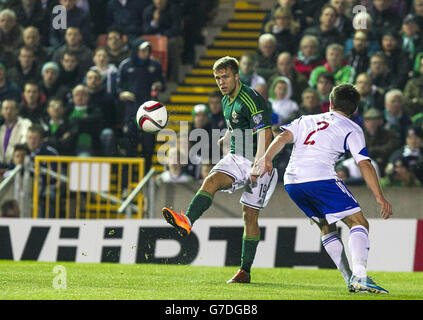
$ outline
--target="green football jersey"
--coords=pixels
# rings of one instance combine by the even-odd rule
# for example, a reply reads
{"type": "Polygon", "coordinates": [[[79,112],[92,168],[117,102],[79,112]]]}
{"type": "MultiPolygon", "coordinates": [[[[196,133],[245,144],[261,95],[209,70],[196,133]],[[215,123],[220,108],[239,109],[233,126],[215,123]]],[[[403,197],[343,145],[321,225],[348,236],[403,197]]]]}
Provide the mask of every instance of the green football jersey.
{"type": "Polygon", "coordinates": [[[227,126],[231,133],[231,153],[241,154],[246,158],[253,161],[257,150],[257,142],[258,138],[257,133],[263,130],[271,127],[271,116],[272,112],[265,100],[255,91],[245,84],[241,84],[241,87],[233,100],[229,102],[229,96],[227,95],[222,98],[222,107],[227,126]]]}

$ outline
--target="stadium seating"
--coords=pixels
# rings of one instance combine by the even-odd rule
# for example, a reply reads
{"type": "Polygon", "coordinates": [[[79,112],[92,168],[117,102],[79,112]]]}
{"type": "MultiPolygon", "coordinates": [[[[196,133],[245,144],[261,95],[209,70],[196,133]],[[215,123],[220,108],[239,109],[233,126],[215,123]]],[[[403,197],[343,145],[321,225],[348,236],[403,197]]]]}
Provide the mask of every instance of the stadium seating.
{"type": "MultiPolygon", "coordinates": [[[[217,88],[215,81],[213,77],[212,67],[215,61],[219,58],[227,55],[239,58],[244,52],[254,52],[258,45],[257,40],[261,33],[263,26],[263,22],[267,11],[261,9],[260,4],[254,4],[244,1],[236,1],[235,8],[233,16],[207,49],[205,54],[195,64],[190,73],[188,73],[183,81],[177,86],[176,91],[172,93],[168,102],[164,102],[170,113],[169,123],[167,128],[179,132],[180,127],[178,122],[183,121],[192,122],[191,112],[194,105],[208,102],[208,94],[217,88]]],[[[153,155],[153,166],[159,173],[164,170],[163,166],[157,161],[157,155],[153,155]]],[[[156,145],[156,153],[162,146],[163,142],[158,141],[156,145]]],[[[148,40],[145,35],[142,38],[148,40]]]]}
{"type": "Polygon", "coordinates": [[[166,36],[150,35],[143,35],[141,38],[148,41],[152,43],[152,57],[159,61],[161,63],[162,67],[163,74],[165,75],[167,74],[168,64],[168,50],[167,52],[168,39],[166,36]]]}

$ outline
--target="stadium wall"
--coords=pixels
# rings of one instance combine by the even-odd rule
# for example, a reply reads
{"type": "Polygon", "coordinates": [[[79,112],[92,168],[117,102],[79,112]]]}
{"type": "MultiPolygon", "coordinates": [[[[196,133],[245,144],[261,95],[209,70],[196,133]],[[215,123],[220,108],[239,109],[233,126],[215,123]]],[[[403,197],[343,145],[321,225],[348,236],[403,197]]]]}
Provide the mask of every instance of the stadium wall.
{"type": "MultiPolygon", "coordinates": [[[[0,219],[0,260],[27,260],[51,262],[70,261],[81,263],[98,263],[102,262],[127,264],[142,263],[152,263],[187,264],[199,266],[239,266],[241,251],[241,238],[243,231],[243,225],[241,219],[201,219],[197,221],[191,235],[185,239],[180,238],[173,228],[168,226],[163,219],[137,220],[56,220],[30,219],[9,219],[0,219]]],[[[253,267],[285,267],[336,268],[322,247],[318,229],[305,218],[267,218],[261,220],[261,239],[253,267]]],[[[375,271],[423,271],[423,220],[411,219],[369,219],[371,247],[367,269],[375,271]]],[[[345,246],[348,250],[348,228],[340,223],[339,230],[345,246]]]]}
{"type": "MultiPolygon", "coordinates": [[[[384,192],[387,198],[392,204],[394,213],[391,219],[404,218],[419,219],[423,220],[423,188],[385,188],[384,192]]],[[[201,184],[197,182],[184,184],[163,184],[156,189],[155,206],[155,218],[161,218],[160,213],[162,208],[171,206],[177,210],[185,210],[201,184]]],[[[267,207],[260,213],[260,217],[269,218],[303,218],[303,214],[289,197],[282,184],[278,184],[275,191],[270,200],[267,207]]],[[[238,190],[234,194],[230,194],[223,192],[216,192],[212,206],[201,218],[219,218],[223,217],[232,218],[241,217],[241,207],[239,201],[241,197],[242,191],[238,190]]],[[[370,190],[366,187],[349,187],[349,188],[359,203],[366,217],[371,218],[379,218],[380,216],[377,204],[370,190]]]]}

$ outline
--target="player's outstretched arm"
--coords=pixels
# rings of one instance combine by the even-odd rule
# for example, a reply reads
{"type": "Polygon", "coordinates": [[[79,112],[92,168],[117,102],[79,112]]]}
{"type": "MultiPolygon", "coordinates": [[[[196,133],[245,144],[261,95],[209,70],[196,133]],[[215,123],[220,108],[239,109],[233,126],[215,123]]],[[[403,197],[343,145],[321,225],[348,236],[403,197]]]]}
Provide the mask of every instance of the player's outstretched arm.
{"type": "Polygon", "coordinates": [[[230,138],[231,133],[230,130],[226,130],[225,135],[221,138],[219,139],[217,143],[220,148],[223,149],[224,145],[224,143],[226,143],[230,138]]]}
{"type": "Polygon", "coordinates": [[[363,177],[366,183],[372,192],[381,208],[381,215],[384,219],[388,219],[392,214],[392,207],[390,203],[386,200],[380,187],[376,172],[373,166],[369,160],[363,160],[358,162],[358,166],[363,177]]]}
{"type": "Polygon", "coordinates": [[[285,131],[278,135],[272,142],[267,149],[263,157],[260,158],[255,164],[251,172],[251,176],[254,177],[258,176],[262,176],[266,173],[271,174],[273,167],[272,161],[277,154],[283,149],[286,144],[293,142],[293,134],[289,130],[285,130],[285,131]]]}
{"type": "Polygon", "coordinates": [[[255,157],[255,161],[256,163],[259,159],[263,157],[267,149],[271,143],[272,142],[273,134],[270,128],[268,128],[258,132],[258,134],[257,149],[255,157]]]}

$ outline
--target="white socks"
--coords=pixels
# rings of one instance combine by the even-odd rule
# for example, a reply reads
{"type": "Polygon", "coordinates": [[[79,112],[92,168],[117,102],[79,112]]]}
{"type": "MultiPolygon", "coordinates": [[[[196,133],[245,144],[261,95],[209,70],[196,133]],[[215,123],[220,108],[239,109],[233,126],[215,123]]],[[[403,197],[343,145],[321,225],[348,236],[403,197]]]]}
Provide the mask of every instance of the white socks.
{"type": "Polygon", "coordinates": [[[346,283],[348,283],[350,279],[351,275],[351,271],[349,267],[348,261],[345,253],[343,244],[341,240],[337,231],[321,236],[322,243],[325,249],[341,273],[346,283]]]}
{"type": "Polygon", "coordinates": [[[360,225],[359,226],[355,226],[350,229],[349,245],[352,261],[352,270],[354,275],[360,278],[367,277],[366,269],[367,265],[368,254],[369,248],[370,242],[369,244],[368,232],[366,228],[360,225]]]}

